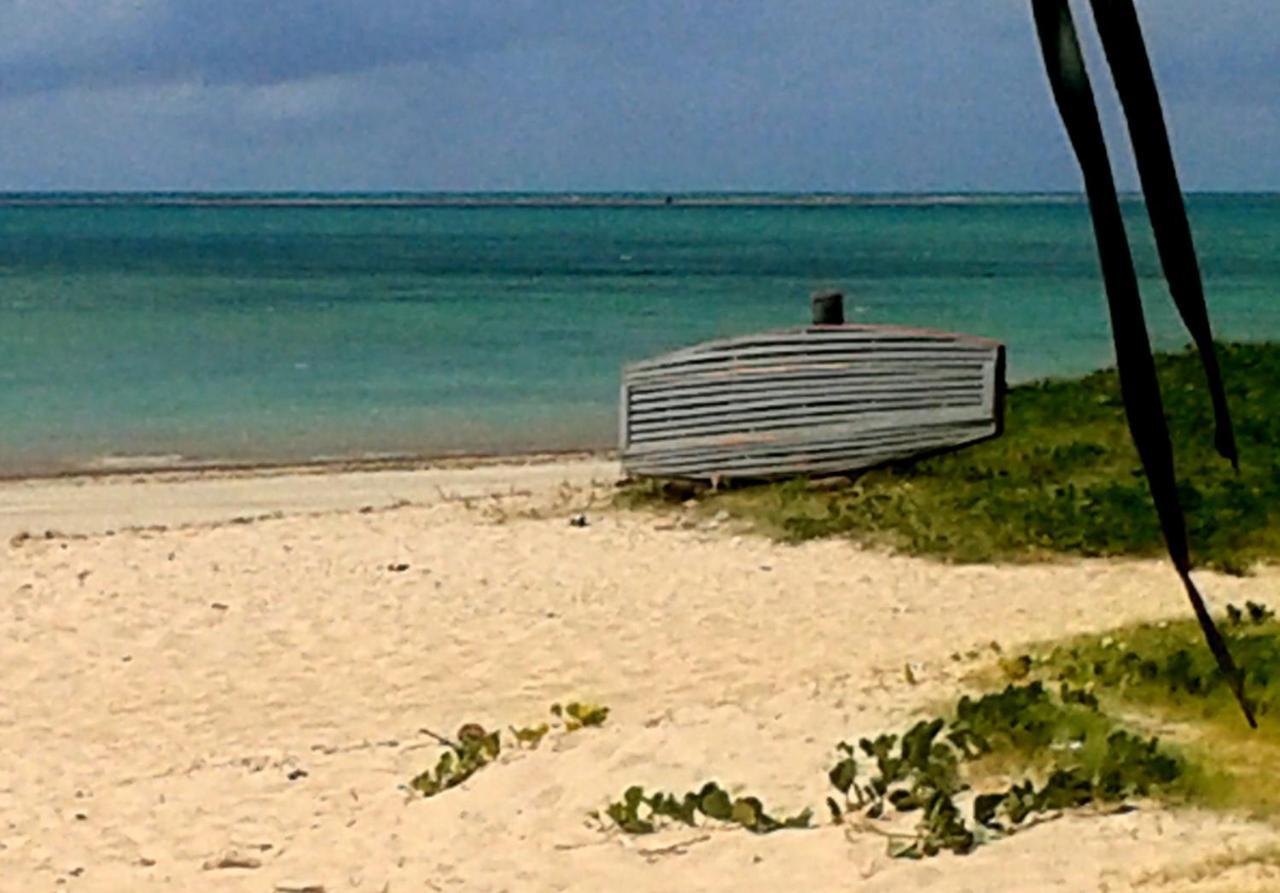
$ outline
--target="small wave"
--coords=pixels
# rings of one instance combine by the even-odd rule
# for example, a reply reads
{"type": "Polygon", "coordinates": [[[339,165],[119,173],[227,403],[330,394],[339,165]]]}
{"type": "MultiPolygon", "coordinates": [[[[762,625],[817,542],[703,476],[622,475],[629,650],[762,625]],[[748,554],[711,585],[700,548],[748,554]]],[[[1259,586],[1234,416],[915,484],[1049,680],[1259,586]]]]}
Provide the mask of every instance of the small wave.
{"type": "Polygon", "coordinates": [[[356,451],[348,453],[320,454],[313,454],[308,461],[318,463],[330,463],[376,461],[401,461],[416,458],[414,453],[402,451],[356,451]]]}
{"type": "Polygon", "coordinates": [[[186,463],[185,457],[180,454],[110,454],[92,459],[88,464],[90,468],[107,469],[146,468],[162,468],[178,466],[186,463]]]}

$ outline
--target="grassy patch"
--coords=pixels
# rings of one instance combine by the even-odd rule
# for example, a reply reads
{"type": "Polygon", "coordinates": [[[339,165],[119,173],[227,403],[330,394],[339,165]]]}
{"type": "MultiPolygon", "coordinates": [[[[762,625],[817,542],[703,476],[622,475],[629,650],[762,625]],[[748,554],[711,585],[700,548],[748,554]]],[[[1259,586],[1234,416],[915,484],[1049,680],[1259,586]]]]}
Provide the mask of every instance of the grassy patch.
{"type": "MultiPolygon", "coordinates": [[[[961,562],[1026,560],[1065,554],[1088,556],[1153,556],[1163,553],[1161,534],[1140,464],[1128,435],[1114,369],[1073,380],[1049,380],[1010,389],[1003,437],[958,452],[868,472],[844,486],[816,488],[805,479],[711,492],[672,482],[640,482],[618,497],[623,506],[679,504],[695,498],[697,512],[725,512],[758,530],[791,542],[833,536],[961,562]]],[[[1232,344],[1219,346],[1240,448],[1241,470],[1237,476],[1212,450],[1213,417],[1198,360],[1190,351],[1157,357],[1175,449],[1194,558],[1201,565],[1240,574],[1256,562],[1280,558],[1280,344],[1232,344]]]]}
{"type": "Polygon", "coordinates": [[[1240,608],[1232,607],[1219,623],[1229,647],[1244,672],[1246,693],[1255,706],[1261,728],[1255,731],[1248,729],[1193,620],[1185,620],[1130,626],[1103,636],[1085,636],[1033,649],[1003,664],[1003,674],[1022,683],[1063,684],[1095,695],[1108,713],[1124,717],[1131,722],[1159,729],[1162,737],[1177,741],[1205,770],[1196,783],[1196,798],[1205,806],[1236,809],[1269,817],[1280,816],[1280,786],[1273,769],[1280,764],[1280,625],[1267,607],[1251,603],[1240,608]]]}

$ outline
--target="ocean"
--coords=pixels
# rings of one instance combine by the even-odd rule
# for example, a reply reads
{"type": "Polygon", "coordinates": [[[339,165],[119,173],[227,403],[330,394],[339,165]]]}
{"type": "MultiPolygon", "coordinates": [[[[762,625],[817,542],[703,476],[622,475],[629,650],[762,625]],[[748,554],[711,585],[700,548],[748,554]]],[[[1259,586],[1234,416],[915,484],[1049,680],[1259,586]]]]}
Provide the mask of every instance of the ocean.
{"type": "MultiPolygon", "coordinates": [[[[807,323],[811,291],[843,290],[849,321],[917,325],[995,337],[1007,343],[1010,380],[1080,374],[1112,362],[1109,329],[1086,206],[1075,196],[676,196],[416,196],[0,195],[0,475],[39,474],[91,468],[495,453],[613,446],[621,365],[698,340],[807,323]]],[[[1195,195],[1188,199],[1213,323],[1220,339],[1280,339],[1280,195],[1195,195]]],[[[1187,342],[1165,289],[1140,203],[1130,199],[1126,208],[1154,340],[1163,349],[1187,342]]]]}

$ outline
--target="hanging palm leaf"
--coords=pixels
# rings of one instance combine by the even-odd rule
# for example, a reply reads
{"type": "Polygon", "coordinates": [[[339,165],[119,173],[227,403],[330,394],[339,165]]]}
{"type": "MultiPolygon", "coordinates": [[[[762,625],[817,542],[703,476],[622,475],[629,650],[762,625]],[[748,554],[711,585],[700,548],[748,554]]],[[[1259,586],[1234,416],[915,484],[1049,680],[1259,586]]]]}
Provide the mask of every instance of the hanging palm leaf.
{"type": "Polygon", "coordinates": [[[1100,38],[1126,118],[1148,213],[1151,221],[1161,265],[1173,299],[1199,353],[1206,373],[1215,416],[1215,447],[1238,468],[1237,449],[1206,306],[1199,267],[1156,84],[1133,0],[1090,0],[1100,38]]]}
{"type": "Polygon", "coordinates": [[[1110,315],[1121,393],[1132,438],[1140,456],[1171,560],[1184,586],[1206,640],[1251,726],[1257,725],[1243,690],[1242,678],[1192,579],[1185,519],[1177,497],[1173,451],[1140,297],[1139,286],[1097,109],[1067,0],[1031,0],[1033,15],[1051,89],[1070,142],[1080,166],[1089,203],[1110,315]]]}

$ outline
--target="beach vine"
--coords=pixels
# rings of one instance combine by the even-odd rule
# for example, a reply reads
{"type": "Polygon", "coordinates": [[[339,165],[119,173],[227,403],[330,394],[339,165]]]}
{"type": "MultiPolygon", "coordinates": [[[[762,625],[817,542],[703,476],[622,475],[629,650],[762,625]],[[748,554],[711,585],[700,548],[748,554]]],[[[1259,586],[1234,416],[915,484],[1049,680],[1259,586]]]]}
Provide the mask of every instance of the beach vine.
{"type": "Polygon", "coordinates": [[[833,823],[842,824],[861,816],[861,827],[888,836],[890,855],[906,858],[932,857],[943,851],[966,854],[982,843],[1009,835],[1039,816],[1096,803],[1113,803],[1172,787],[1184,774],[1185,762],[1153,737],[1146,739],[1115,726],[1090,693],[1062,684],[1056,692],[1037,681],[976,698],[961,697],[952,718],[921,720],[904,733],[859,739],[857,750],[845,741],[837,745],[838,760],[827,775],[838,796],[826,799],[833,823]],[[978,794],[965,776],[963,766],[981,764],[1012,754],[1029,763],[1048,758],[1040,783],[1029,777],[978,794]],[[881,829],[867,820],[887,820],[892,815],[920,814],[915,826],[907,831],[881,829]],[[959,799],[963,794],[972,793],[968,801],[968,820],[959,799]],[[870,763],[866,773],[859,766],[858,751],[870,763]]]}
{"type": "MultiPolygon", "coordinates": [[[[1207,773],[1195,754],[1124,727],[1109,706],[1145,707],[1167,720],[1181,716],[1225,725],[1233,716],[1234,697],[1214,660],[1199,647],[1193,620],[1143,624],[1038,646],[999,664],[1005,687],[983,694],[962,696],[940,715],[920,719],[903,731],[838,742],[826,779],[832,793],[824,800],[831,823],[853,834],[865,832],[886,837],[888,853],[895,858],[921,859],[947,852],[962,855],[1068,811],[1088,807],[1126,810],[1133,797],[1211,798],[1210,787],[1228,776],[1207,773]]],[[[759,834],[815,828],[814,813],[809,807],[791,815],[774,814],[757,795],[730,792],[714,780],[680,794],[633,784],[594,817],[603,829],[645,836],[672,826],[701,827],[721,825],[759,834]]],[[[1228,605],[1222,618],[1233,648],[1246,657],[1258,716],[1267,716],[1280,702],[1280,624],[1269,606],[1249,600],[1242,606],[1228,605]]],[[[424,729],[446,746],[435,766],[414,777],[409,787],[430,798],[462,783],[501,756],[504,735],[469,722],[451,740],[424,729]]],[[[568,734],[605,724],[610,709],[593,703],[553,704],[549,721],[508,730],[512,747],[535,750],[552,733],[568,734]]],[[[1244,782],[1231,790],[1236,802],[1280,810],[1280,802],[1268,792],[1272,762],[1262,759],[1257,766],[1229,767],[1244,782]]]]}
{"type": "Polygon", "coordinates": [[[643,787],[635,785],[628,788],[621,799],[608,805],[605,815],[622,831],[632,834],[647,834],[656,832],[664,819],[692,826],[697,826],[700,818],[739,826],[753,833],[762,834],[785,829],[810,828],[813,814],[809,808],[793,816],[779,819],[769,814],[761,800],[753,796],[733,797],[715,781],[709,781],[696,792],[690,791],[680,796],[659,791],[647,795],[643,787]]]}
{"type": "MultiPolygon", "coordinates": [[[[434,738],[445,747],[434,766],[423,771],[409,782],[409,788],[425,797],[432,797],[462,784],[479,771],[497,760],[502,751],[502,737],[500,731],[489,731],[477,723],[466,723],[457,732],[455,738],[449,738],[425,728],[420,731],[434,738]]],[[[586,728],[603,726],[609,714],[609,707],[585,702],[570,702],[563,706],[557,703],[551,706],[550,712],[561,732],[567,734],[586,728]]],[[[553,728],[552,723],[543,722],[532,726],[508,728],[517,749],[537,749],[553,728]]]]}
{"type": "MultiPolygon", "coordinates": [[[[980,844],[1004,837],[1046,815],[1095,803],[1106,804],[1170,789],[1183,777],[1187,763],[1153,737],[1145,739],[1117,726],[1089,692],[1061,684],[1056,691],[1037,681],[976,698],[961,697],[951,716],[920,720],[902,734],[885,734],[837,744],[837,760],[827,774],[835,794],[825,801],[833,823],[886,836],[890,855],[901,858],[928,858],[944,851],[966,855],[980,844]],[[984,764],[993,765],[1011,758],[1038,771],[1005,786],[982,785],[984,764]],[[904,828],[901,819],[917,816],[915,824],[904,828]]],[[[633,785],[603,813],[613,826],[627,834],[652,834],[669,822],[695,826],[706,820],[737,825],[756,834],[812,827],[812,809],[781,819],[769,815],[760,799],[749,795],[733,797],[713,781],[680,796],[633,785]]]]}

